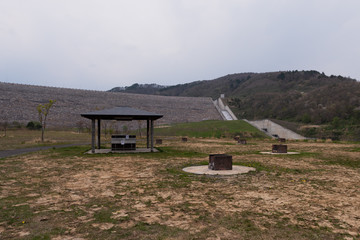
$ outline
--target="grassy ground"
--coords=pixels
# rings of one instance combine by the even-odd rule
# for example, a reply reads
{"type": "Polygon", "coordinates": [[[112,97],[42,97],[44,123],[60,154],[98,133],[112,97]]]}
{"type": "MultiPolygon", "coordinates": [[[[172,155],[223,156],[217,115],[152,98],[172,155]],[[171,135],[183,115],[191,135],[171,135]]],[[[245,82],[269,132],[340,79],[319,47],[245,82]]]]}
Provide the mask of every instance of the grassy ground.
{"type": "Polygon", "coordinates": [[[69,143],[76,143],[91,142],[91,136],[87,133],[80,133],[73,131],[62,131],[46,130],[45,135],[45,140],[43,144],[41,141],[41,130],[36,130],[18,129],[16,130],[8,130],[6,136],[4,136],[3,132],[0,132],[0,151],[5,150],[23,148],[38,146],[51,145],[55,145],[69,143]]]}
{"type": "Polygon", "coordinates": [[[258,140],[248,139],[248,145],[239,145],[230,139],[207,138],[201,139],[190,138],[187,143],[183,143],[180,138],[164,139],[159,153],[127,154],[85,155],[88,146],[49,150],[37,153],[8,158],[0,160],[0,239],[204,239],[360,239],[360,172],[359,145],[350,143],[300,142],[287,142],[289,151],[300,151],[300,155],[261,155],[260,151],[269,151],[274,141],[266,139],[258,140]],[[227,153],[232,155],[234,164],[253,166],[258,171],[247,174],[228,177],[209,177],[184,173],[182,167],[206,164],[210,153],[227,153]]]}
{"type": "MultiPolygon", "coordinates": [[[[155,131],[155,137],[159,136],[163,137],[176,136],[201,137],[205,138],[210,137],[216,137],[216,138],[237,136],[246,137],[253,137],[262,138],[266,137],[264,134],[249,124],[241,120],[237,121],[207,121],[187,123],[176,124],[169,126],[157,128],[155,131]]],[[[17,130],[8,130],[6,136],[0,131],[0,151],[5,150],[48,145],[56,145],[68,143],[86,143],[91,141],[91,135],[88,133],[80,133],[70,130],[64,131],[46,130],[45,135],[45,143],[40,142],[41,132],[40,130],[15,129],[17,130]]],[[[102,132],[102,143],[109,143],[110,139],[110,134],[107,134],[106,139],[102,132]]],[[[132,132],[121,133],[124,134],[134,134],[138,135],[138,131],[132,132]]],[[[146,129],[142,129],[143,136],[146,136],[146,129]]],[[[146,137],[142,137],[143,140],[146,137]]]]}
{"type": "Polygon", "coordinates": [[[178,136],[201,137],[209,138],[213,137],[217,138],[226,137],[235,137],[233,136],[250,137],[263,138],[267,136],[246,122],[241,120],[235,121],[216,121],[210,120],[208,121],[197,122],[189,123],[182,123],[171,125],[171,127],[165,128],[163,127],[156,129],[156,134],[164,136],[178,136]]]}

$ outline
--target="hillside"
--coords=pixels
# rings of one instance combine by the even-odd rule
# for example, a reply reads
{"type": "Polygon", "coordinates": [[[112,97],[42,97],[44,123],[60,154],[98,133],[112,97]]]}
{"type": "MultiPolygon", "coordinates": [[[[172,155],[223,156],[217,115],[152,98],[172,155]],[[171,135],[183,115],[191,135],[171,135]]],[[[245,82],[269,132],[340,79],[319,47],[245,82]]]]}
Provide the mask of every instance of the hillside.
{"type": "Polygon", "coordinates": [[[199,81],[167,87],[152,89],[152,94],[172,96],[210,97],[214,99],[219,97],[221,93],[224,93],[232,110],[236,113],[239,118],[255,119],[270,118],[320,124],[330,122],[336,117],[343,119],[348,119],[354,116],[354,110],[360,107],[360,83],[353,79],[336,76],[327,76],[316,71],[290,71],[288,72],[254,73],[248,73],[232,74],[212,80],[199,81]]]}
{"type": "Polygon", "coordinates": [[[231,74],[212,80],[199,81],[167,87],[152,89],[152,94],[171,96],[210,97],[214,99],[218,98],[224,92],[228,104],[239,119],[245,118],[251,120],[268,118],[293,122],[311,125],[325,124],[330,125],[325,129],[313,128],[309,130],[308,128],[303,129],[301,133],[313,137],[317,136],[326,137],[332,137],[335,129],[337,135],[344,133],[352,135],[360,136],[360,83],[353,79],[340,76],[328,76],[322,73],[315,71],[288,71],[284,72],[254,73],[247,73],[231,74]]]}
{"type": "Polygon", "coordinates": [[[158,92],[160,90],[167,87],[161,85],[155,84],[138,84],[136,83],[132,85],[125,87],[116,87],[108,91],[109,92],[121,92],[132,93],[141,94],[156,95],[158,92]]]}

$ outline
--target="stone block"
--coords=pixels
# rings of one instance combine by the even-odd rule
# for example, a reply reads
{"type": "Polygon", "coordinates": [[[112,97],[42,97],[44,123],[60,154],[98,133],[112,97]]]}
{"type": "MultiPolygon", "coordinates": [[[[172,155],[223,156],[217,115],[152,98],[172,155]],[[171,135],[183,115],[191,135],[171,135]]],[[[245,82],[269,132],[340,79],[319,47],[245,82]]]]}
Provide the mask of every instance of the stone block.
{"type": "Polygon", "coordinates": [[[232,157],[231,155],[223,154],[212,154],[210,155],[209,156],[209,163],[208,168],[212,170],[232,170],[232,157]]]}
{"type": "Polygon", "coordinates": [[[287,145],[281,145],[283,144],[277,145],[279,144],[275,144],[273,145],[272,146],[272,153],[287,153],[287,145]]]}

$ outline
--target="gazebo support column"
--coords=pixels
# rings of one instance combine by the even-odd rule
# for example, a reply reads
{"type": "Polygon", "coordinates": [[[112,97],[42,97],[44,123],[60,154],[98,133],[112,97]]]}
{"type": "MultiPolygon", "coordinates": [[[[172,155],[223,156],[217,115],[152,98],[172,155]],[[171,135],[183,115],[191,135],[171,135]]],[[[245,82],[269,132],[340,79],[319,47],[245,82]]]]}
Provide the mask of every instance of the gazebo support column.
{"type": "Polygon", "coordinates": [[[153,133],[154,131],[153,132],[154,124],[153,122],[155,121],[151,120],[151,152],[153,152],[153,133]]]}
{"type": "Polygon", "coordinates": [[[147,119],[147,148],[151,147],[149,145],[149,119],[147,119]]]}
{"type": "Polygon", "coordinates": [[[91,142],[92,149],[92,153],[95,153],[95,119],[92,119],[91,129],[92,133],[92,144],[91,142]]]}
{"type": "Polygon", "coordinates": [[[97,128],[98,132],[97,135],[98,139],[97,144],[98,142],[98,149],[102,148],[101,147],[101,139],[100,141],[101,137],[101,119],[98,119],[97,124],[98,122],[98,130],[97,128]]]}

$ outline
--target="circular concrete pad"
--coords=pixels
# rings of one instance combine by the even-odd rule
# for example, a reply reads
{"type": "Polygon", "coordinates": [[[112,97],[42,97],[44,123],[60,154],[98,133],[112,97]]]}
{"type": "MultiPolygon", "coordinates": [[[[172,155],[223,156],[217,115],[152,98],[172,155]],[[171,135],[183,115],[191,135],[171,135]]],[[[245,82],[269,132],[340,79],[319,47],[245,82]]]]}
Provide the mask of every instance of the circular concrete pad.
{"type": "Polygon", "coordinates": [[[212,170],[208,169],[208,165],[204,165],[200,166],[197,166],[187,167],[182,170],[189,173],[197,174],[214,175],[231,175],[247,173],[251,171],[256,171],[256,169],[251,167],[239,166],[234,165],[232,166],[232,170],[212,170]]]}
{"type": "Polygon", "coordinates": [[[301,154],[298,152],[294,152],[280,153],[266,152],[260,152],[260,154],[264,154],[277,155],[290,155],[301,154]]]}

